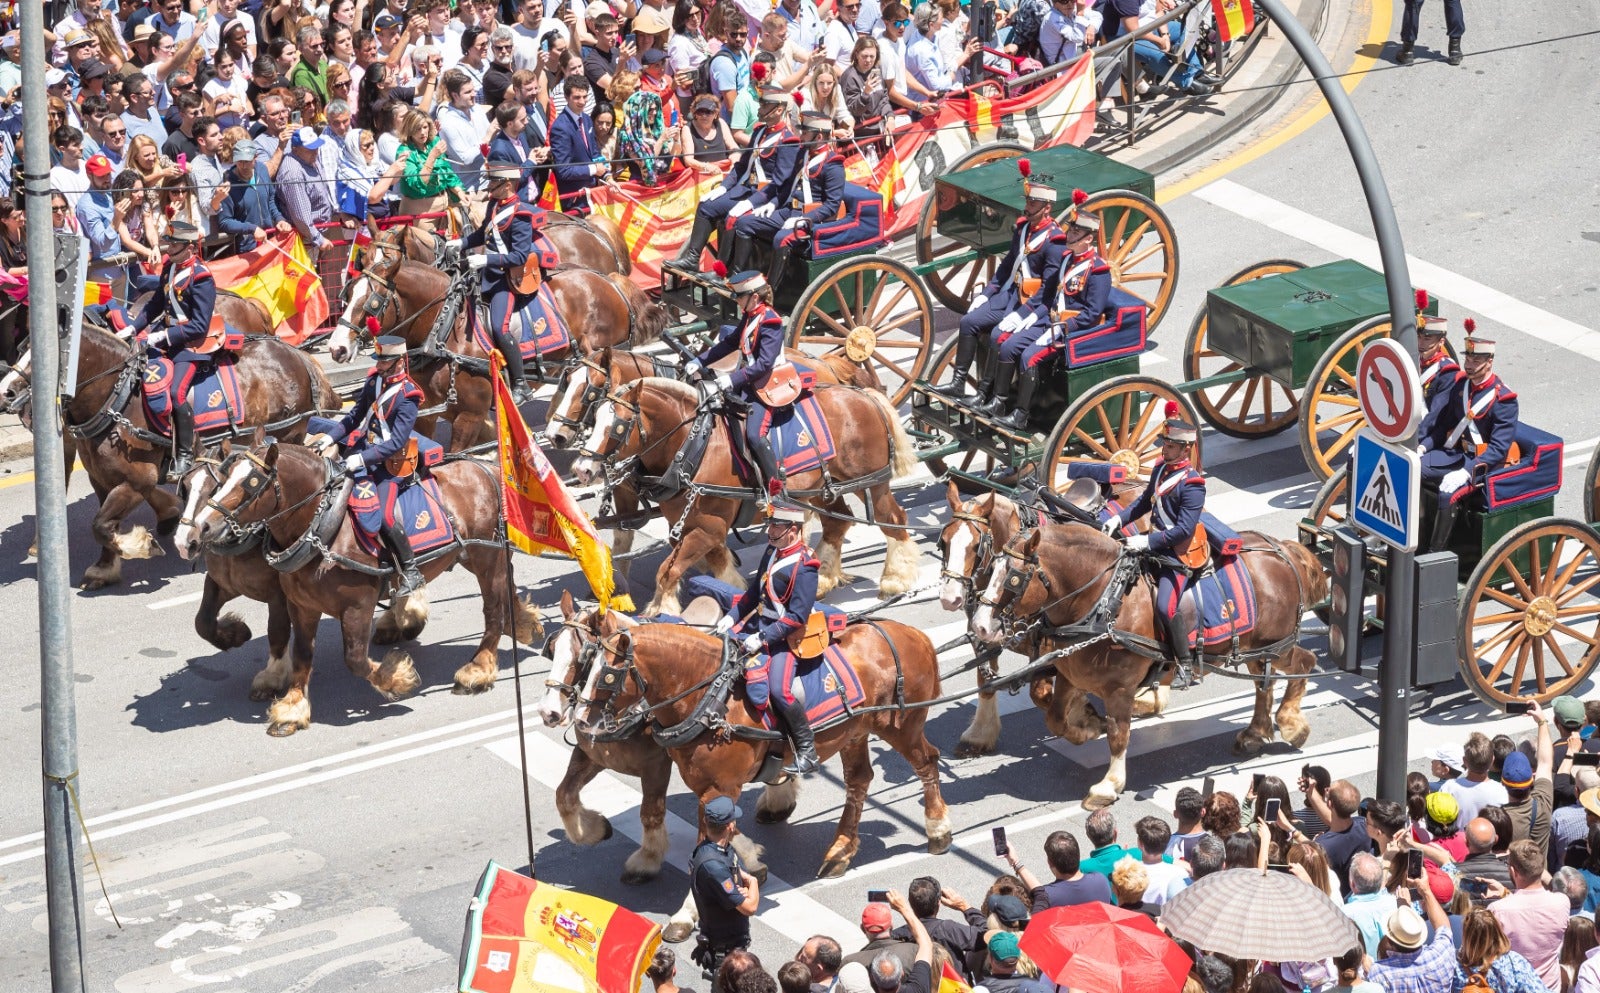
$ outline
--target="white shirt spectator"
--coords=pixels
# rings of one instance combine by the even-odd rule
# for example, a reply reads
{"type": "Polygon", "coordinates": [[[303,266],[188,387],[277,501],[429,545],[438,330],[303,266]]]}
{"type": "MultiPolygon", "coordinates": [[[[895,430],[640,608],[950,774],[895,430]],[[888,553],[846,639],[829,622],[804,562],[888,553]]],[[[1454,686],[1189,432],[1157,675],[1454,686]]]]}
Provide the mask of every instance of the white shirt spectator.
{"type": "Polygon", "coordinates": [[[958,84],[956,76],[946,64],[936,41],[925,37],[921,37],[909,44],[906,54],[907,74],[927,89],[936,93],[941,93],[955,88],[958,84]]]}
{"type": "Polygon", "coordinates": [[[514,36],[516,45],[512,66],[513,70],[523,70],[538,71],[539,47],[539,39],[553,32],[560,37],[566,37],[567,31],[565,24],[558,19],[547,17],[539,22],[537,28],[531,30],[519,21],[509,26],[514,36]]]}
{"type": "Polygon", "coordinates": [[[1083,48],[1087,32],[1093,31],[1097,38],[1102,20],[1100,13],[1092,8],[1081,15],[1068,15],[1053,5],[1042,21],[1039,36],[1039,43],[1045,65],[1054,65],[1073,59],[1083,48]]]}
{"type": "Polygon", "coordinates": [[[1458,803],[1459,812],[1456,825],[1464,829],[1468,822],[1477,817],[1480,810],[1487,806],[1503,805],[1508,802],[1508,794],[1503,784],[1487,778],[1482,783],[1474,783],[1464,776],[1445,782],[1442,786],[1442,791],[1454,797],[1458,803]]]}
{"type": "Polygon", "coordinates": [[[176,41],[182,41],[190,37],[198,27],[195,16],[185,11],[180,11],[177,21],[173,23],[166,22],[159,11],[146,20],[146,23],[159,32],[170,36],[176,41]]]}
{"type": "Polygon", "coordinates": [[[487,115],[482,105],[475,105],[469,114],[447,104],[438,110],[437,117],[440,135],[446,146],[446,157],[467,190],[478,189],[484,162],[482,139],[489,129],[487,115]]]}
{"type": "Polygon", "coordinates": [[[70,209],[75,212],[79,200],[89,188],[89,180],[84,163],[81,160],[76,171],[69,170],[59,164],[50,169],[50,181],[52,189],[63,193],[66,197],[70,209]]]}
{"type": "Polygon", "coordinates": [[[1174,883],[1187,876],[1187,870],[1185,866],[1175,863],[1160,862],[1143,864],[1147,877],[1147,887],[1142,903],[1160,905],[1167,901],[1169,893],[1174,891],[1174,883]]]}
{"type": "Polygon", "coordinates": [[[792,16],[781,2],[770,10],[785,17],[789,22],[788,42],[799,50],[807,52],[813,51],[824,38],[825,27],[813,0],[800,0],[798,13],[792,16]]]}
{"type": "Polygon", "coordinates": [[[835,18],[826,25],[824,37],[824,48],[829,58],[833,60],[837,69],[841,72],[849,66],[851,53],[859,33],[855,26],[847,24],[841,19],[835,18]]]}
{"type": "MultiPolygon", "coordinates": [[[[247,50],[253,52],[257,50],[257,37],[255,24],[253,18],[235,13],[232,17],[225,18],[219,15],[208,20],[202,31],[200,46],[209,56],[214,56],[220,46],[223,29],[228,27],[236,21],[244,26],[247,42],[247,50]]],[[[245,73],[236,72],[236,78],[244,79],[245,73]]]]}
{"type": "Polygon", "coordinates": [[[209,208],[217,187],[222,184],[228,167],[221,164],[214,156],[202,155],[190,160],[188,178],[196,188],[196,213],[199,226],[206,235],[210,236],[213,213],[209,208]]]}

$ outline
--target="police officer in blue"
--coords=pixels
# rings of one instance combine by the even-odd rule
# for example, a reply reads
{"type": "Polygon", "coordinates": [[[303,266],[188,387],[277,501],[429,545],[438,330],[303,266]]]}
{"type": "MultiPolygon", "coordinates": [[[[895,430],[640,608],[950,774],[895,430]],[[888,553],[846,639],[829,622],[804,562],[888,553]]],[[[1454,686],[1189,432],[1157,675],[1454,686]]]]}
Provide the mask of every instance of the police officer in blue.
{"type": "Polygon", "coordinates": [[[835,218],[842,203],[846,178],[844,159],[837,151],[832,140],[833,120],[827,113],[809,111],[802,114],[802,137],[806,156],[791,195],[770,214],[748,213],[738,218],[734,231],[735,240],[731,267],[736,270],[749,268],[754,243],[770,241],[774,250],[768,273],[769,284],[780,285],[791,252],[800,241],[809,238],[813,226],[835,218]]]}
{"type": "Polygon", "coordinates": [[[816,601],[819,561],[804,541],[804,511],[795,505],[773,505],[768,508],[768,541],[755,576],[716,627],[717,634],[730,634],[739,641],[748,657],[744,674],[748,699],[756,707],[768,706],[781,720],[794,746],[795,761],[784,771],[805,776],[821,767],[805,702],[795,696],[792,689],[798,660],[788,644],[790,636],[804,631],[816,601]]]}
{"type": "Polygon", "coordinates": [[[387,460],[408,450],[423,391],[409,376],[406,339],[388,334],[375,339],[375,364],[350,409],[341,418],[310,417],[305,445],[327,457],[337,451],[347,471],[356,477],[358,485],[364,481],[376,486],[377,507],[382,519],[374,515],[375,528],[391,552],[398,575],[394,596],[407,596],[426,584],[416,566],[409,539],[402,524],[395,519],[394,506],[400,490],[411,482],[411,477],[398,478],[389,471],[387,460]]]}
{"type": "Polygon", "coordinates": [[[1448,386],[1440,391],[1419,428],[1423,488],[1437,491],[1437,513],[1427,550],[1448,551],[1450,535],[1462,500],[1481,484],[1488,473],[1506,464],[1512,454],[1519,413],[1519,399],[1493,371],[1496,342],[1474,335],[1475,323],[1468,319],[1463,369],[1448,386]]]}
{"type": "MultiPolygon", "coordinates": [[[[998,417],[1008,409],[1013,368],[1002,369],[1002,363],[1015,363],[1023,351],[1022,339],[1004,355],[1002,350],[1015,334],[1035,328],[1048,329],[1050,322],[1049,304],[1056,299],[1067,238],[1052,215],[1058,193],[1043,182],[1032,182],[1030,160],[1020,159],[1018,168],[1023,178],[1025,205],[1014,229],[1010,249],[960,321],[952,382],[936,391],[957,403],[965,400],[965,379],[976,356],[981,334],[990,342],[975,409],[998,417]]],[[[1026,410],[1021,411],[1021,426],[1026,426],[1026,410]]]]}
{"type": "Polygon", "coordinates": [[[722,325],[718,340],[684,366],[686,379],[692,383],[711,378],[744,412],[743,434],[749,453],[762,477],[764,498],[774,496],[783,490],[784,477],[768,437],[768,429],[776,418],[789,416],[800,391],[799,375],[783,351],[783,321],[772,305],[772,291],[764,276],[755,270],[735,273],[729,278],[741,317],[739,325],[722,325]],[[740,364],[731,372],[711,373],[710,364],[737,351],[740,364]]]}
{"type": "Polygon", "coordinates": [[[519,292],[516,285],[530,266],[536,266],[534,243],[535,209],[517,195],[523,171],[517,163],[495,162],[487,166],[489,204],[481,229],[447,244],[451,247],[466,248],[485,247],[485,253],[467,255],[468,266],[481,272],[480,292],[489,302],[489,329],[496,348],[502,355],[515,402],[519,405],[533,401],[534,395],[526,381],[523,361],[517,334],[513,328],[513,320],[532,300],[534,294],[519,292]]]}
{"type": "MultiPolygon", "coordinates": [[[[1192,465],[1192,451],[1198,437],[1196,428],[1177,417],[1176,404],[1169,403],[1162,445],[1162,458],[1154,467],[1145,491],[1123,513],[1109,517],[1102,526],[1108,535],[1116,536],[1124,525],[1138,521],[1147,514],[1152,517],[1149,534],[1136,534],[1122,539],[1129,550],[1159,556],[1149,565],[1157,577],[1157,610],[1173,660],[1181,663],[1191,658],[1188,628],[1180,622],[1182,597],[1196,573],[1205,567],[1209,559],[1209,547],[1201,517],[1205,502],[1205,479],[1192,465]]],[[[1197,656],[1202,648],[1198,636],[1192,653],[1197,656]]]]}
{"type": "MultiPolygon", "coordinates": [[[[1421,360],[1420,376],[1424,397],[1423,411],[1431,410],[1438,397],[1454,383],[1460,372],[1460,367],[1447,348],[1448,320],[1439,316],[1431,316],[1425,313],[1429,300],[1427,291],[1419,289],[1416,293],[1418,350],[1421,360]]],[[[1475,330],[1475,323],[1469,318],[1467,323],[1475,330]]]]}
{"type": "Polygon", "coordinates": [[[744,813],[732,798],[716,797],[704,804],[701,815],[706,835],[693,850],[690,861],[691,891],[696,908],[700,933],[691,959],[702,968],[707,978],[713,977],[725,957],[734,950],[748,948],[751,942],[749,919],[758,911],[760,896],[759,883],[742,865],[731,843],[738,831],[737,820],[744,813]]]}
{"type": "Polygon", "coordinates": [[[191,385],[212,367],[214,355],[194,350],[206,342],[215,308],[216,288],[211,273],[198,258],[199,230],[191,224],[177,220],[169,225],[161,246],[166,258],[160,277],[160,287],[129,327],[135,337],[148,330],[143,342],[148,352],[170,358],[173,367],[169,392],[174,454],[167,471],[167,479],[178,479],[192,468],[195,432],[193,410],[188,398],[191,385]]]}
{"type": "Polygon", "coordinates": [[[762,89],[758,123],[752,133],[750,142],[724,177],[721,194],[699,203],[690,237],[680,254],[665,265],[689,273],[699,273],[701,253],[713,231],[722,231],[720,248],[731,253],[731,241],[725,227],[726,218],[740,218],[747,213],[770,215],[791,196],[801,169],[803,154],[799,138],[789,129],[788,115],[794,104],[793,96],[782,88],[768,86],[762,89]]]}

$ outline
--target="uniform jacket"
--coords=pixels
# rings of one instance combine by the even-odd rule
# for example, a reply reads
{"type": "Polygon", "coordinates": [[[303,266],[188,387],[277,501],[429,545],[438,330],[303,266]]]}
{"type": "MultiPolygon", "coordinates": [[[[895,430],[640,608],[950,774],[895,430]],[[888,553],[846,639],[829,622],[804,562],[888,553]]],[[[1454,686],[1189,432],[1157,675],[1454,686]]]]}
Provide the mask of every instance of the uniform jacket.
{"type": "Polygon", "coordinates": [[[509,271],[526,263],[534,251],[534,209],[518,197],[513,197],[493,204],[486,210],[483,225],[464,239],[464,247],[486,246],[486,263],[481,275],[481,293],[488,295],[513,291],[509,282],[509,271]]]}
{"type": "Polygon", "coordinates": [[[1474,387],[1464,373],[1458,373],[1454,381],[1439,391],[1435,404],[1428,411],[1419,432],[1422,443],[1428,451],[1464,450],[1468,453],[1465,467],[1475,475],[1480,470],[1492,470],[1504,465],[1511,448],[1519,418],[1519,398],[1493,373],[1481,387],[1474,387]],[[1487,445],[1481,455],[1476,453],[1476,444],[1487,445]],[[1454,445],[1449,442],[1459,427],[1460,431],[1454,445]],[[1461,426],[1470,411],[1470,424],[1461,426]]]}
{"type": "Polygon", "coordinates": [[[698,357],[706,366],[738,350],[743,356],[743,361],[730,375],[732,389],[748,395],[765,386],[782,355],[783,343],[783,318],[768,305],[745,316],[739,325],[723,325],[718,339],[698,357]]]}
{"type": "Polygon", "coordinates": [[[1205,502],[1205,478],[1186,461],[1172,465],[1158,463],[1145,490],[1124,513],[1124,520],[1131,522],[1151,513],[1155,515],[1149,535],[1149,547],[1152,552],[1165,553],[1185,550],[1193,539],[1205,502]]]}
{"type": "Polygon", "coordinates": [[[690,868],[692,893],[700,916],[701,929],[707,940],[719,944],[747,939],[749,935],[749,919],[736,909],[744,900],[738,854],[729,846],[722,846],[708,840],[697,845],[691,856],[690,868]]]}
{"type": "Polygon", "coordinates": [[[760,635],[765,652],[788,649],[785,640],[792,631],[803,629],[815,604],[820,563],[803,541],[785,549],[775,549],[769,544],[764,551],[756,574],[745,591],[734,600],[731,613],[739,618],[759,610],[741,629],[754,630],[760,635]]]}
{"type": "Polygon", "coordinates": [[[591,171],[591,167],[600,150],[591,119],[586,115],[575,115],[569,110],[563,110],[550,127],[550,142],[552,167],[556,175],[558,197],[563,211],[575,206],[588,207],[587,197],[582,193],[598,181],[591,171]]]}
{"type": "Polygon", "coordinates": [[[1067,235],[1052,218],[1039,227],[1029,232],[1026,218],[1019,218],[1013,233],[1010,248],[995,271],[995,275],[983,290],[983,295],[991,298],[1000,293],[1003,286],[1018,294],[1018,303],[1041,320],[1048,320],[1050,303],[1057,298],[1067,235]],[[1042,279],[1040,291],[1027,300],[1021,299],[1019,280],[1025,276],[1042,279]]]}
{"type": "Polygon", "coordinates": [[[834,220],[842,203],[846,176],[843,157],[835,152],[830,151],[805,164],[791,201],[794,207],[804,211],[803,216],[813,225],[834,220]],[[816,204],[810,210],[805,209],[807,204],[816,204]]]}
{"type": "Polygon", "coordinates": [[[1104,315],[1109,305],[1112,282],[1109,265],[1092,246],[1084,256],[1064,256],[1061,266],[1060,294],[1062,310],[1075,310],[1080,311],[1065,324],[1064,333],[1069,336],[1077,332],[1096,327],[1104,322],[1104,315]]]}
{"type": "Polygon", "coordinates": [[[489,143],[488,162],[515,162],[521,165],[522,172],[517,194],[530,204],[536,203],[550,172],[550,166],[537,164],[529,156],[529,145],[525,136],[518,136],[515,140],[497,131],[489,143]]]}
{"type": "Polygon", "coordinates": [[[165,317],[168,343],[162,351],[169,355],[201,343],[208,333],[215,305],[216,289],[210,271],[195,257],[188,265],[180,268],[169,260],[163,267],[157,292],[152,295],[132,325],[135,334],[153,326],[165,317]]]}
{"type": "Polygon", "coordinates": [[[332,441],[346,442],[348,448],[361,454],[365,465],[370,470],[392,456],[403,452],[411,436],[423,394],[421,388],[407,376],[388,382],[374,369],[370,373],[352,407],[336,422],[337,429],[328,433],[332,441]]]}
{"type": "Polygon", "coordinates": [[[1424,395],[1424,411],[1431,410],[1438,397],[1452,385],[1461,371],[1459,364],[1441,346],[1435,359],[1424,363],[1421,372],[1421,379],[1424,395]]]}
{"type": "Polygon", "coordinates": [[[751,143],[738,163],[724,179],[724,188],[732,189],[733,185],[742,185],[753,190],[748,200],[752,207],[762,206],[770,202],[780,206],[787,205],[794,194],[804,163],[804,151],[798,138],[783,125],[769,133],[759,131],[752,136],[751,143]],[[737,184],[728,183],[737,174],[741,175],[737,184]],[[766,185],[756,189],[764,181],[766,185]]]}

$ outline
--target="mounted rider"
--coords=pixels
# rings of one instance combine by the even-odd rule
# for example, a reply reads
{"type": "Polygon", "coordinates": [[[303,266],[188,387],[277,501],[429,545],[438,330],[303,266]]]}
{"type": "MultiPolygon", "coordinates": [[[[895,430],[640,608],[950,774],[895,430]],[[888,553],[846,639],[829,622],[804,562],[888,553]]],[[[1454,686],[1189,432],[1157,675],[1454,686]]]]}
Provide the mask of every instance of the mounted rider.
{"type": "Polygon", "coordinates": [[[1446,318],[1425,314],[1429,298],[1426,290],[1416,290],[1417,314],[1416,320],[1424,401],[1423,410],[1431,410],[1439,395],[1454,383],[1461,370],[1446,346],[1449,327],[1446,318]]]}
{"type": "Polygon", "coordinates": [[[489,204],[482,227],[464,237],[447,242],[447,248],[468,249],[483,246],[486,253],[465,256],[471,269],[481,272],[480,292],[489,302],[489,327],[496,349],[502,354],[516,404],[531,403],[535,395],[526,382],[523,360],[517,333],[513,328],[513,321],[534,298],[541,276],[541,262],[534,244],[534,233],[545,223],[545,211],[522,200],[517,193],[524,173],[517,163],[495,162],[487,166],[489,204]]]}
{"type": "Polygon", "coordinates": [[[802,136],[805,159],[791,194],[770,213],[755,211],[740,216],[735,223],[731,268],[736,271],[749,268],[755,243],[770,241],[774,251],[766,276],[774,287],[780,284],[790,255],[796,245],[809,237],[813,226],[835,218],[843,201],[846,178],[844,159],[832,142],[833,119],[829,114],[809,110],[802,115],[802,136]]]}
{"type": "Polygon", "coordinates": [[[391,552],[398,575],[394,596],[406,596],[417,591],[426,583],[416,566],[411,545],[403,525],[394,518],[394,506],[400,491],[412,481],[416,443],[412,436],[423,391],[409,376],[406,339],[390,335],[378,337],[374,344],[375,363],[351,408],[338,419],[311,416],[304,445],[330,458],[337,448],[346,470],[357,478],[358,486],[365,483],[375,487],[377,531],[391,552]]]}
{"type": "Polygon", "coordinates": [[[730,610],[716,625],[716,633],[736,636],[748,657],[744,673],[748,701],[757,708],[768,707],[779,717],[792,742],[796,761],[784,771],[804,776],[821,767],[805,702],[792,695],[798,657],[789,645],[790,636],[804,631],[815,604],[820,563],[803,539],[804,510],[794,505],[773,505],[768,508],[768,542],[757,571],[746,590],[735,599],[730,610]]]}
{"type": "Polygon", "coordinates": [[[1515,437],[1519,416],[1519,398],[1493,371],[1496,342],[1475,335],[1476,323],[1470,317],[1463,322],[1467,335],[1462,371],[1438,393],[1436,401],[1429,409],[1419,429],[1423,487],[1437,491],[1437,513],[1427,550],[1446,551],[1462,499],[1479,487],[1488,473],[1517,458],[1515,437]]]}
{"type": "Polygon", "coordinates": [[[162,250],[167,259],[161,273],[159,288],[129,327],[135,338],[147,331],[143,340],[147,352],[169,358],[173,367],[169,391],[174,454],[166,475],[172,480],[187,474],[192,466],[195,433],[193,408],[189,402],[189,391],[194,382],[209,371],[214,362],[213,352],[198,350],[207,345],[216,301],[216,287],[209,269],[198,259],[199,230],[192,224],[175,220],[162,237],[162,250]]]}
{"type": "MultiPolygon", "coordinates": [[[[1058,196],[1054,187],[1031,179],[1031,163],[1020,158],[1018,166],[1023,179],[1024,209],[1015,226],[1009,251],[961,319],[952,382],[935,390],[955,403],[965,401],[965,379],[976,355],[980,335],[988,336],[990,344],[974,409],[997,417],[1007,410],[1013,383],[1013,368],[1029,345],[1050,332],[1051,306],[1058,294],[1068,237],[1051,215],[1058,196]]],[[[1027,426],[1031,389],[1002,423],[1020,429],[1027,426]]]]}
{"type": "Polygon", "coordinates": [[[788,415],[801,392],[800,377],[783,351],[783,319],[772,306],[772,289],[760,271],[738,272],[729,277],[741,318],[739,325],[722,325],[718,340],[685,365],[685,376],[691,383],[714,377],[709,365],[737,351],[740,360],[733,372],[715,372],[714,381],[744,412],[744,440],[764,484],[763,501],[783,491],[784,477],[767,434],[775,419],[788,415]]]}
{"type": "Polygon", "coordinates": [[[683,272],[699,274],[700,256],[712,232],[720,229],[721,249],[731,250],[732,241],[725,227],[725,220],[753,213],[762,216],[775,214],[778,206],[788,203],[801,173],[803,154],[800,140],[788,127],[788,112],[795,102],[794,96],[779,87],[762,88],[758,123],[752,133],[750,142],[725,175],[722,193],[699,204],[690,236],[682,251],[665,265],[683,272]]]}
{"type": "Polygon", "coordinates": [[[1200,570],[1209,563],[1209,546],[1201,516],[1204,510],[1206,487],[1204,476],[1192,465],[1192,452],[1198,436],[1196,427],[1176,416],[1176,404],[1169,403],[1162,443],[1162,458],[1154,467],[1145,491],[1119,515],[1112,515],[1102,526],[1108,535],[1116,536],[1122,528],[1150,514],[1153,522],[1149,533],[1130,536],[1122,540],[1130,551],[1154,553],[1157,557],[1150,564],[1157,577],[1157,614],[1163,626],[1172,659],[1180,664],[1193,660],[1204,648],[1198,633],[1191,655],[1188,628],[1180,622],[1183,594],[1200,570]]]}

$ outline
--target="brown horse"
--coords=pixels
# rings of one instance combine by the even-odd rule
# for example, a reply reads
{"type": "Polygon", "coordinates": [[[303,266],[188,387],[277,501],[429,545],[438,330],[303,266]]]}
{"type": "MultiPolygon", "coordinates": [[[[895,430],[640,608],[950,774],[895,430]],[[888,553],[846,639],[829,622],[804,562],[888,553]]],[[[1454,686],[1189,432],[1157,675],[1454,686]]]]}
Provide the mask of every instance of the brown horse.
{"type": "MultiPolygon", "coordinates": [[[[122,522],[141,502],[148,503],[157,517],[157,534],[171,534],[183,509],[175,496],[160,486],[169,445],[149,428],[138,396],[145,364],[142,350],[104,329],[86,324],[81,335],[77,393],[63,406],[63,420],[101,504],[92,531],[102,550],[98,561],[86,570],[81,586],[91,590],[120,583],[122,558],[149,558],[163,553],[146,527],[137,526],[122,534],[122,522]]],[[[320,368],[308,357],[278,338],[249,338],[234,360],[244,405],[240,429],[262,425],[285,439],[303,438],[307,416],[313,411],[337,409],[338,397],[320,368]]],[[[213,432],[197,436],[197,448],[203,451],[226,436],[213,432]]],[[[17,381],[26,382],[26,366],[19,362],[17,381]]],[[[0,392],[19,388],[9,376],[0,392]]]]}
{"type": "MultiPolygon", "coordinates": [[[[674,380],[649,377],[626,384],[609,394],[596,412],[594,424],[573,470],[585,486],[601,476],[602,464],[631,458],[639,475],[662,476],[687,440],[702,403],[696,389],[674,380]]],[[[851,483],[887,469],[892,477],[904,477],[916,467],[915,451],[888,399],[879,391],[835,386],[817,388],[815,395],[833,435],[837,454],[825,466],[839,492],[851,491],[851,483]]],[[[660,499],[660,514],[682,532],[657,572],[655,596],[645,613],[678,612],[677,587],[684,573],[703,559],[720,579],[742,586],[734,558],[726,546],[726,537],[747,497],[701,493],[691,485],[660,499]]],[[[888,596],[912,589],[918,576],[920,551],[904,528],[906,516],[884,477],[863,489],[888,544],[879,589],[888,596]]],[[[813,469],[788,476],[789,495],[823,510],[818,591],[821,596],[846,579],[842,569],[842,543],[853,513],[842,495],[822,493],[822,471],[813,469]]],[[[693,483],[737,492],[742,486],[735,468],[726,430],[713,430],[693,483]]]]}
{"type": "MultiPolygon", "coordinates": [[[[998,643],[1017,619],[1040,619],[1054,627],[1085,620],[1107,589],[1125,552],[1122,545],[1088,524],[1048,524],[1014,537],[1003,547],[971,625],[974,635],[985,643],[998,643]]],[[[1090,789],[1082,804],[1090,810],[1114,803],[1126,784],[1126,754],[1136,695],[1155,663],[1150,653],[1133,651],[1106,639],[1054,660],[1055,680],[1037,679],[1032,683],[1032,700],[1045,712],[1048,729],[1076,745],[1103,734],[1107,735],[1111,763],[1104,778],[1090,789]],[[1106,717],[1099,717],[1088,704],[1089,693],[1102,699],[1106,717]]],[[[1303,610],[1325,598],[1328,579],[1313,554],[1295,542],[1282,543],[1258,532],[1243,532],[1245,548],[1241,554],[1254,586],[1258,611],[1255,629],[1239,638],[1241,652],[1284,646],[1270,658],[1271,667],[1295,677],[1311,672],[1315,656],[1294,642],[1303,610]]],[[[1159,647],[1161,627],[1155,615],[1155,581],[1142,570],[1114,616],[1113,629],[1159,647]]],[[[1235,751],[1255,755],[1274,735],[1271,682],[1258,680],[1252,724],[1236,736],[1235,751]]],[[[1303,679],[1291,679],[1274,718],[1284,740],[1298,748],[1308,739],[1310,728],[1299,710],[1305,687],[1303,679]]],[[[1057,640],[1037,636],[1026,643],[1031,659],[1084,639],[1057,640]]],[[[1206,649],[1213,664],[1227,662],[1228,645],[1206,649]]],[[[1246,663],[1253,674],[1266,675],[1267,659],[1257,658],[1246,663]]]]}
{"type": "MultiPolygon", "coordinates": [[[[330,356],[340,363],[353,359],[359,342],[368,336],[366,317],[376,318],[380,334],[395,333],[404,336],[413,352],[428,345],[442,310],[450,302],[459,308],[451,327],[441,331],[434,344],[442,350],[440,357],[413,356],[412,374],[424,391],[423,409],[442,407],[444,418],[451,423],[450,451],[462,451],[493,435],[490,417],[492,394],[487,355],[468,328],[467,303],[477,276],[469,272],[449,272],[390,253],[374,254],[363,273],[350,288],[348,305],[329,343],[330,356]]],[[[589,354],[601,347],[655,340],[670,320],[665,308],[648,300],[626,277],[615,274],[607,276],[579,269],[558,268],[547,277],[551,292],[573,338],[572,345],[543,357],[544,362],[559,365],[571,354],[589,354]]],[[[434,416],[418,418],[421,431],[431,434],[434,416]]]]}
{"type": "MultiPolygon", "coordinates": [[[[937,748],[925,737],[926,702],[939,696],[940,682],[934,645],[923,631],[898,622],[882,621],[850,625],[839,639],[840,647],[855,669],[866,695],[861,708],[867,711],[818,733],[816,747],[823,759],[842,754],[847,792],[835,839],[827,851],[818,876],[842,876],[859,850],[858,827],[864,800],[873,778],[869,736],[876,735],[903,756],[921,781],[928,849],[936,855],[950,847],[951,829],[939,784],[937,748]],[[903,678],[902,696],[897,700],[897,683],[903,678]]],[[[607,636],[602,643],[603,661],[616,679],[590,679],[580,702],[579,722],[589,727],[647,707],[654,722],[669,728],[686,720],[699,704],[703,687],[723,665],[723,640],[682,624],[644,624],[607,636]]],[[[745,785],[755,780],[773,747],[787,748],[783,743],[740,736],[737,729],[761,729],[764,725],[740,687],[728,700],[726,722],[735,730],[731,738],[709,732],[668,750],[681,776],[701,803],[700,835],[705,836],[704,803],[717,796],[737,797],[745,785]]]]}
{"type": "MultiPolygon", "coordinates": [[[[325,613],[340,622],[346,667],[392,701],[409,694],[421,684],[409,655],[393,649],[380,666],[366,652],[377,604],[388,576],[356,542],[354,526],[336,497],[324,508],[319,496],[335,496],[347,478],[339,467],[302,446],[271,442],[233,453],[220,469],[222,480],[192,520],[192,541],[202,548],[217,529],[233,531],[264,524],[268,550],[289,561],[280,564],[293,634],[290,657],[257,676],[252,690],[281,692],[269,710],[269,735],[286,736],[310,726],[308,691],[318,622],[325,613]],[[315,551],[325,528],[335,535],[326,544],[333,556],[315,551]],[[306,553],[304,563],[294,566],[298,550],[306,553]]],[[[454,674],[456,693],[478,693],[492,689],[498,670],[497,650],[511,607],[514,637],[526,645],[542,630],[535,612],[523,602],[507,603],[508,561],[500,534],[500,490],[493,464],[459,459],[432,469],[460,543],[419,557],[418,567],[429,582],[460,562],[478,579],[486,628],[473,657],[454,674]]],[[[416,638],[427,621],[427,594],[419,592],[392,603],[400,638],[416,638]]],[[[187,555],[189,540],[179,547],[187,555]]]]}

